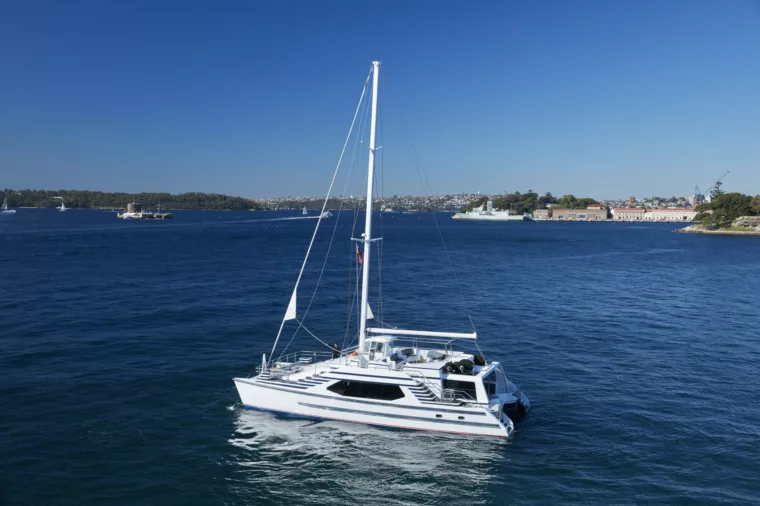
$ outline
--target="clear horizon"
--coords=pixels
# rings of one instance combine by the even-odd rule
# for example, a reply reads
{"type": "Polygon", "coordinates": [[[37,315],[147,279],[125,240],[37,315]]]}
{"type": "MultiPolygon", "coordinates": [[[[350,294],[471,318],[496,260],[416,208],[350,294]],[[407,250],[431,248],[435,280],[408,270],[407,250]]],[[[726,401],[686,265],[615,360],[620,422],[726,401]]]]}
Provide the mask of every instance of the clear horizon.
{"type": "MultiPolygon", "coordinates": [[[[469,6],[454,2],[387,2],[379,6],[337,2],[202,3],[140,2],[108,5],[94,0],[65,5],[35,1],[0,5],[0,31],[4,68],[0,89],[0,188],[79,189],[120,192],[205,192],[259,198],[325,193],[372,59],[381,59],[381,98],[384,128],[384,195],[425,195],[406,145],[413,142],[431,180],[432,194],[524,192],[530,190],[609,200],[637,196],[688,196],[698,185],[704,194],[713,180],[729,170],[723,190],[760,194],[760,68],[755,64],[760,43],[760,3],[751,1],[719,2],[675,0],[671,2],[588,0],[584,1],[490,2],[469,6]],[[400,109],[410,139],[404,137],[396,106],[400,109]]],[[[358,183],[346,193],[361,193],[358,183]]]]}

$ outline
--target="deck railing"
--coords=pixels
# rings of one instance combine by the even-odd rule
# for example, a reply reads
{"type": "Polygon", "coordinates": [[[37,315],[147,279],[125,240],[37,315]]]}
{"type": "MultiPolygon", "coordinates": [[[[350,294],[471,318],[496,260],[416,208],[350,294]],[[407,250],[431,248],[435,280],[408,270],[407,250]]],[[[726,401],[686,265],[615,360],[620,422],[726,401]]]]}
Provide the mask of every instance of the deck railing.
{"type": "MultiPolygon", "coordinates": [[[[326,351],[308,351],[304,350],[290,353],[279,357],[276,361],[272,362],[266,367],[266,371],[272,376],[285,376],[302,370],[307,367],[314,366],[316,371],[316,363],[322,361],[332,359],[332,352],[326,351]]],[[[256,373],[261,374],[265,369],[261,366],[256,366],[256,373]]]]}
{"type": "Polygon", "coordinates": [[[436,397],[435,402],[453,403],[454,402],[477,403],[477,400],[468,392],[464,390],[450,388],[444,389],[436,382],[425,376],[421,373],[417,371],[412,371],[408,373],[412,379],[416,380],[420,384],[426,386],[436,397]]]}
{"type": "Polygon", "coordinates": [[[419,383],[426,386],[436,397],[436,400],[440,400],[442,395],[441,386],[435,382],[428,378],[418,371],[406,372],[419,383]]]}
{"type": "MultiPolygon", "coordinates": [[[[303,350],[289,353],[281,356],[277,359],[269,362],[266,367],[266,371],[268,371],[274,376],[284,376],[303,370],[305,367],[314,366],[316,372],[316,363],[333,359],[333,351],[317,351],[303,350]]],[[[358,349],[358,346],[353,346],[340,351],[341,363],[348,365],[351,357],[350,354],[358,349]]],[[[256,374],[261,374],[265,369],[260,365],[255,368],[256,374]]]]}
{"type": "Polygon", "coordinates": [[[456,389],[444,389],[442,393],[441,400],[444,402],[450,402],[463,401],[469,403],[476,403],[477,401],[470,393],[464,390],[456,389]]]}

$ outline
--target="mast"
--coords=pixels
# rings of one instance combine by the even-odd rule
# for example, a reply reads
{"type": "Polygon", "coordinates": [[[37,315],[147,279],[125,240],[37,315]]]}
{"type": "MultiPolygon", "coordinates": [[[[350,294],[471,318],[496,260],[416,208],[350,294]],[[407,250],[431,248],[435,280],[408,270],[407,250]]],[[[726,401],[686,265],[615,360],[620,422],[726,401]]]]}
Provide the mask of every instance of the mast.
{"type": "Polygon", "coordinates": [[[362,288],[361,297],[360,323],[359,342],[359,353],[363,351],[367,332],[366,329],[368,310],[369,271],[371,247],[372,205],[375,156],[376,125],[379,73],[380,61],[373,61],[373,85],[369,152],[366,207],[365,228],[363,240],[364,245],[363,252],[362,288]]]}

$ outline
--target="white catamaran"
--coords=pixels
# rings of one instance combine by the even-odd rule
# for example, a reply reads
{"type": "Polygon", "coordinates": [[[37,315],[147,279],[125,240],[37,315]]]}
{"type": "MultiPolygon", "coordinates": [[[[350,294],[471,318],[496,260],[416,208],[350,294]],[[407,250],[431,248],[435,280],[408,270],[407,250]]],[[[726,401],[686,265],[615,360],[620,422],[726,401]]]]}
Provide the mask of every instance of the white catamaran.
{"type": "Polygon", "coordinates": [[[15,214],[17,210],[13,209],[9,209],[8,207],[7,200],[7,196],[3,201],[2,207],[0,209],[0,213],[5,214],[15,214]]]}
{"type": "MultiPolygon", "coordinates": [[[[367,326],[374,317],[368,303],[371,245],[376,240],[372,236],[372,215],[379,62],[373,62],[371,73],[372,88],[366,209],[364,233],[356,240],[363,250],[360,260],[362,272],[358,347],[322,352],[298,352],[272,359],[286,321],[297,320],[296,294],[321,220],[324,215],[320,216],[269,359],[264,356],[255,376],[233,379],[244,407],[297,417],[354,422],[377,426],[486,436],[509,437],[530,408],[530,401],[506,376],[500,362],[488,362],[482,355],[455,350],[455,344],[461,341],[473,344],[477,338],[476,333],[397,329],[367,326]]],[[[362,99],[370,83],[368,77],[362,99]]]]}

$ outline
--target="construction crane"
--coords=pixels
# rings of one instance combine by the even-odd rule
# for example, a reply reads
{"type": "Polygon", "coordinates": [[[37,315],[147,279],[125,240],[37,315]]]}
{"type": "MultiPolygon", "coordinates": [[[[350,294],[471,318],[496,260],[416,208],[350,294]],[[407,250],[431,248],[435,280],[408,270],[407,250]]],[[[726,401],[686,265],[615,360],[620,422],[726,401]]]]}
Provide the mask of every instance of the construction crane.
{"type": "Polygon", "coordinates": [[[730,170],[727,170],[721,177],[715,180],[713,184],[711,189],[713,188],[720,183],[722,183],[722,181],[730,172],[730,170]]]}
{"type": "Polygon", "coordinates": [[[723,175],[713,181],[707,192],[707,200],[709,203],[712,199],[712,194],[714,190],[719,189],[722,184],[722,180],[729,174],[730,170],[727,170],[723,175]]]}
{"type": "Polygon", "coordinates": [[[696,206],[704,203],[705,197],[701,192],[700,188],[699,187],[695,185],[692,199],[690,199],[690,203],[694,206],[696,206]]]}

